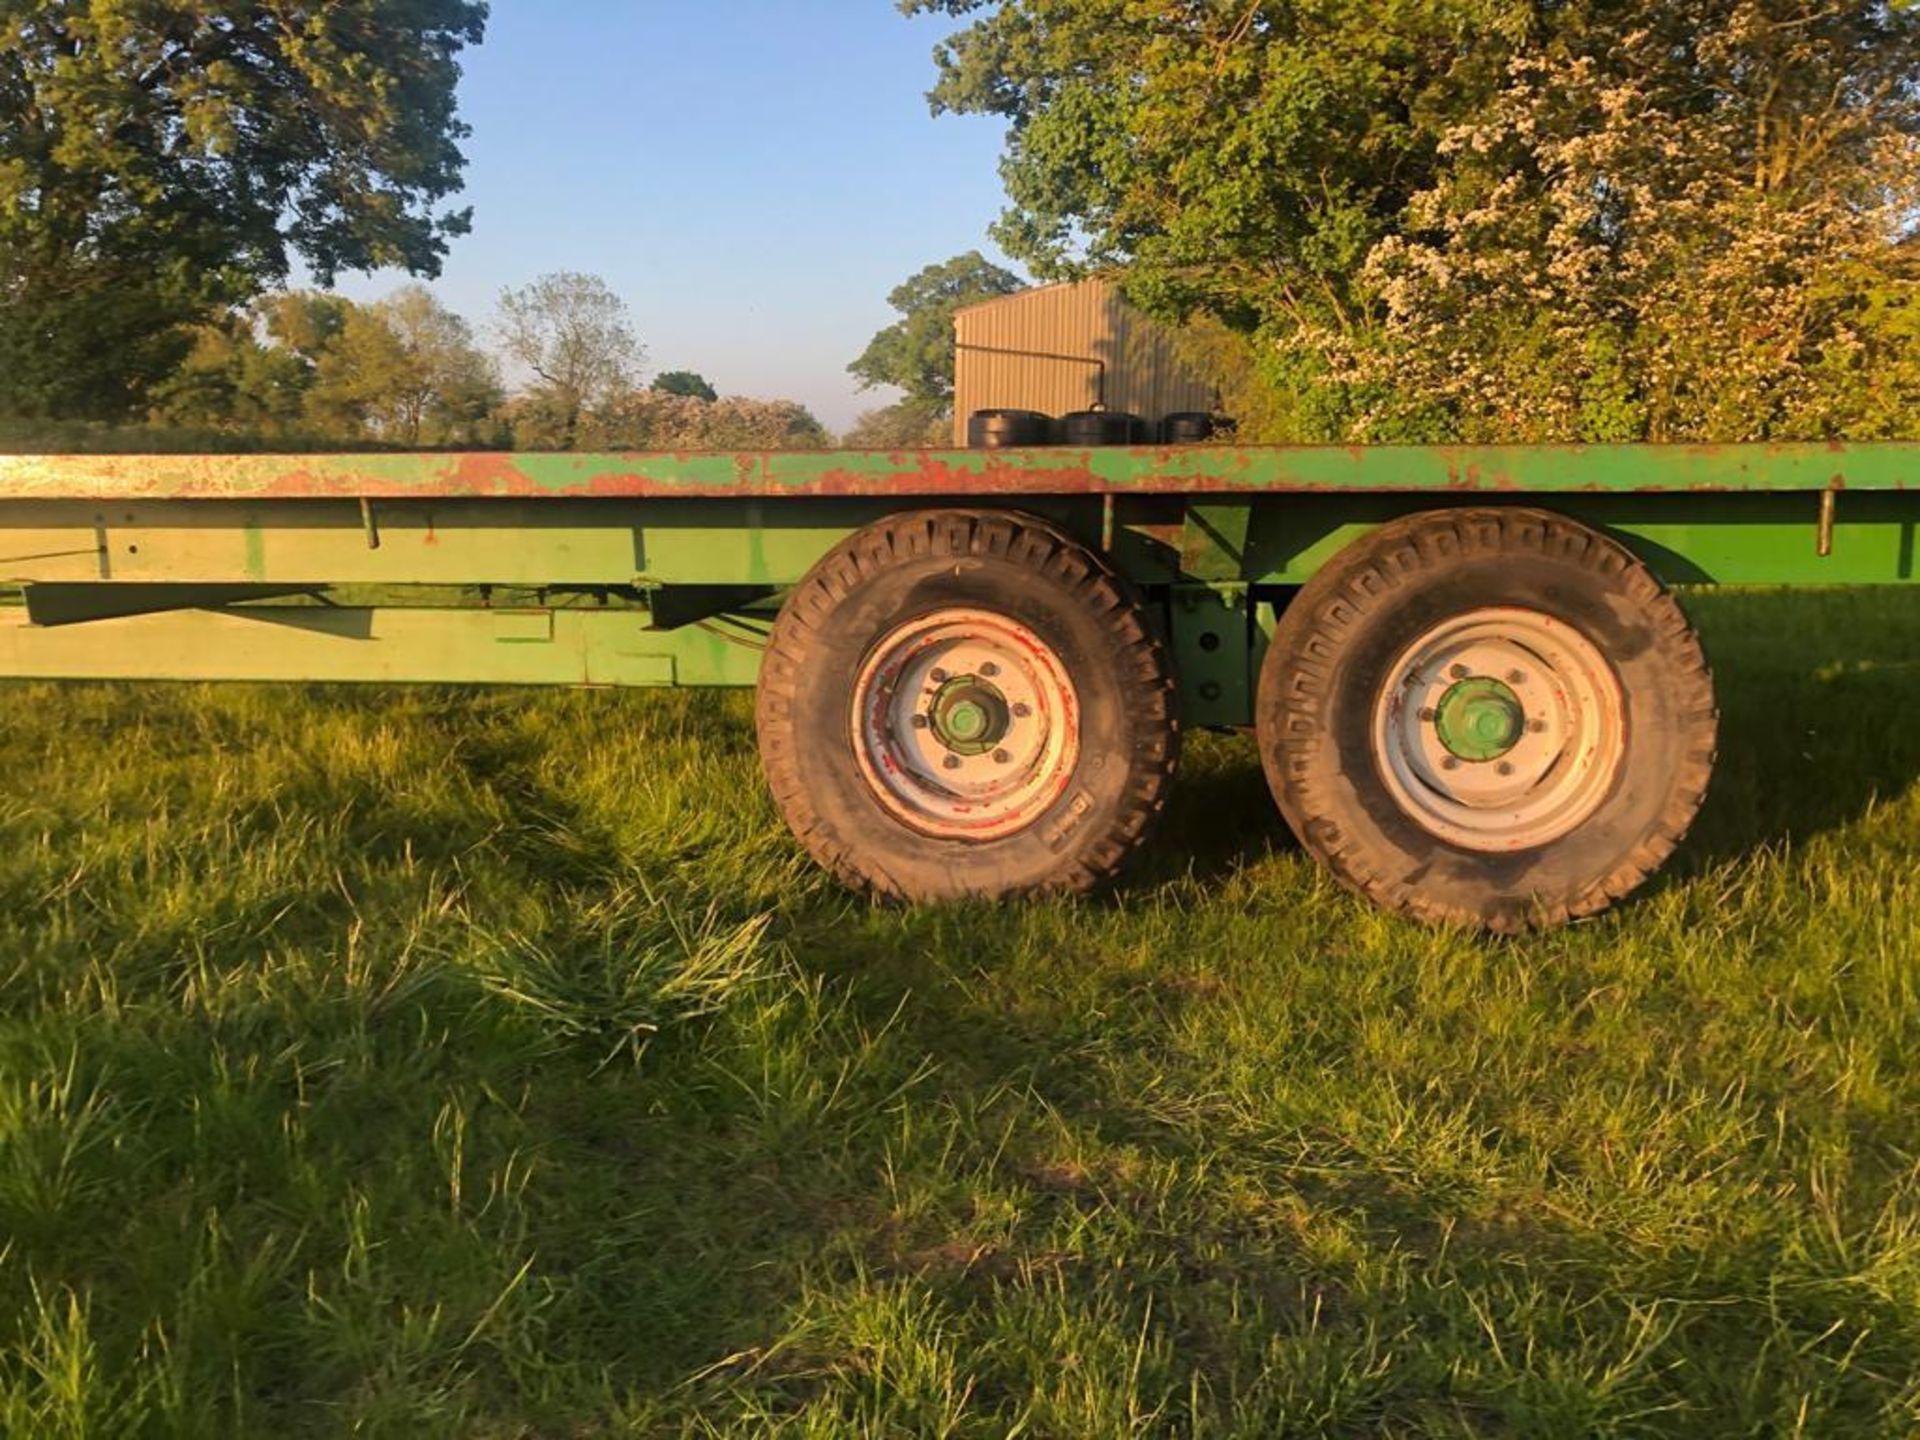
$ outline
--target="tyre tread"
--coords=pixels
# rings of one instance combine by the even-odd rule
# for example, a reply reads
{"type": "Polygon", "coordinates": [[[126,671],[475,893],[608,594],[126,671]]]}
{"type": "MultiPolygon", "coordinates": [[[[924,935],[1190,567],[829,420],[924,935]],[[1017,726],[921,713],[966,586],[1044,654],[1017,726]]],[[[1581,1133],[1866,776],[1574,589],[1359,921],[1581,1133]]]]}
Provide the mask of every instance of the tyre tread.
{"type": "Polygon", "coordinates": [[[1057,528],[1032,516],[987,509],[945,509],[891,517],[854,534],[826,555],[790,594],[776,623],[763,662],[756,704],[756,723],[763,768],[775,802],[796,837],[814,859],[851,890],[890,899],[912,899],[911,889],[879,857],[844,843],[829,818],[818,813],[802,781],[789,724],[798,677],[809,662],[812,644],[831,612],[865,580],[908,559],[987,557],[1003,560],[1045,576],[1069,592],[1099,621],[1122,669],[1134,678],[1125,696],[1139,722],[1129,728],[1136,737],[1125,803],[1100,836],[1077,848],[1070,861],[1038,888],[1047,892],[1087,893],[1107,882],[1139,845],[1164,808],[1180,753],[1174,674],[1167,651],[1124,580],[1091,552],[1057,528]]]}
{"type": "Polygon", "coordinates": [[[1430,923],[1463,923],[1503,931],[1547,927],[1598,914],[1639,888],[1666,863],[1689,829],[1704,799],[1715,761],[1718,717],[1711,670],[1697,634],[1676,600],[1640,560],[1612,538],[1550,512],[1516,507],[1486,507],[1424,513],[1391,523],[1331,561],[1283,613],[1272,644],[1275,657],[1292,656],[1293,662],[1261,709],[1269,776],[1283,813],[1304,847],[1343,884],[1384,908],[1430,923]],[[1476,914],[1438,901],[1395,875],[1386,861],[1328,817],[1339,811],[1308,756],[1321,738],[1318,719],[1305,704],[1343,643],[1343,632],[1379,604],[1392,603],[1393,578],[1480,556],[1545,555],[1616,580],[1670,648],[1678,714],[1704,737],[1690,753],[1661,813],[1612,868],[1573,894],[1535,901],[1523,913],[1501,907],[1476,914]]]}

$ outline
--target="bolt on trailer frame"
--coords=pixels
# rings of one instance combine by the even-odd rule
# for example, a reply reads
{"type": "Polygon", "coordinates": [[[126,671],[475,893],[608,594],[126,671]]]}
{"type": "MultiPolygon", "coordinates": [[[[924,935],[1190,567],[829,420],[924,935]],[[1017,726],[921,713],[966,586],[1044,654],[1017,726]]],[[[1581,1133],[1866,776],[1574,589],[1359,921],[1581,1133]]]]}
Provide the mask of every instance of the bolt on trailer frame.
{"type": "Polygon", "coordinates": [[[1687,446],[1152,448],[644,455],[460,454],[0,456],[0,676],[73,679],[362,681],[593,686],[760,686],[761,747],[780,809],[815,855],[856,886],[913,899],[1088,887],[1107,877],[1146,832],[1173,769],[1182,727],[1254,727],[1279,804],[1308,849],[1364,894],[1412,915],[1509,929],[1592,914],[1657,869],[1697,808],[1712,758],[1714,710],[1704,659],[1667,585],[1912,583],[1920,512],[1920,443],[1687,446]]]}

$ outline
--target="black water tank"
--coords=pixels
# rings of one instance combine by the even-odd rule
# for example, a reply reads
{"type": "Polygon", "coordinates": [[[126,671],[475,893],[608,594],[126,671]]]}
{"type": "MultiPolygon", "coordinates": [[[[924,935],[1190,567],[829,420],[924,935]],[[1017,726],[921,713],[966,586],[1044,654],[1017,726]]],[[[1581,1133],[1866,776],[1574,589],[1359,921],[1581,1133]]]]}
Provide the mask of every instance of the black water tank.
{"type": "Polygon", "coordinates": [[[968,423],[968,444],[971,449],[1043,446],[1050,442],[1052,435],[1052,423],[1046,414],[1027,410],[989,409],[972,413],[968,423]]]}
{"type": "Polygon", "coordinates": [[[1056,424],[1055,431],[1058,444],[1076,447],[1123,446],[1134,443],[1141,422],[1133,414],[1101,410],[1089,410],[1064,415],[1056,424]]]}
{"type": "Polygon", "coordinates": [[[1210,414],[1203,412],[1182,412],[1165,416],[1160,427],[1160,441],[1167,445],[1193,445],[1203,443],[1211,439],[1215,431],[1215,422],[1210,414]]]}

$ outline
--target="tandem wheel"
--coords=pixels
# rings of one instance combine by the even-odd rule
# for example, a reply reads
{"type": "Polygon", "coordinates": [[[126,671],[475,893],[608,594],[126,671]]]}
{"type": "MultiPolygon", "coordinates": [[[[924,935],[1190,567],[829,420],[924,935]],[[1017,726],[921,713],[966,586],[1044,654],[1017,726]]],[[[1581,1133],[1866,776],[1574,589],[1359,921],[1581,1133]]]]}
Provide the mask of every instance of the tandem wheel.
{"type": "Polygon", "coordinates": [[[762,764],[782,817],[815,858],[856,889],[909,901],[1089,890],[1110,876],[1139,844],[1163,806],[1178,756],[1179,731],[1170,658],[1128,585],[1092,552],[1041,519],[995,511],[945,509],[892,516],[852,536],[827,555],[790,594],[773,630],[761,670],[756,719],[762,764]]]}
{"type": "Polygon", "coordinates": [[[1644,565],[1614,540],[1563,517],[1527,508],[1472,508],[1418,514],[1387,525],[1343,552],[1305,586],[1283,612],[1261,672],[1256,731],[1271,789],[1302,845],[1347,885],[1384,907],[1422,919],[1507,932],[1564,922],[1601,911],[1642,884],[1671,854],[1701,805],[1713,765],[1717,720],[1711,676],[1698,638],[1678,604],[1644,565]]]}

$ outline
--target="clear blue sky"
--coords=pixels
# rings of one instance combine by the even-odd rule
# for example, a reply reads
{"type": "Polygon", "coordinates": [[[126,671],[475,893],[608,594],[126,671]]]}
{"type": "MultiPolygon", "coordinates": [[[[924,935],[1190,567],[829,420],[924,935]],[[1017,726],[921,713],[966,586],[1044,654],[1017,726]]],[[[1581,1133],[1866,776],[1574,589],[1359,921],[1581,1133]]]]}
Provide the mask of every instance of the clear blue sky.
{"type": "MultiPolygon", "coordinates": [[[[924,97],[934,78],[930,52],[952,21],[902,18],[891,0],[495,0],[486,44],[466,55],[461,112],[473,128],[464,201],[474,207],[474,233],[456,241],[435,293],[479,327],[489,321],[499,289],[560,268],[601,274],[629,303],[652,370],[698,369],[724,393],[800,399],[833,429],[892,396],[858,391],[844,367],[891,316],[885,294],[920,267],[975,247],[999,258],[984,234],[1004,203],[997,172],[1001,126],[975,118],[931,117],[924,97]]],[[[405,276],[345,276],[339,288],[358,299],[383,295],[405,276]]]]}

